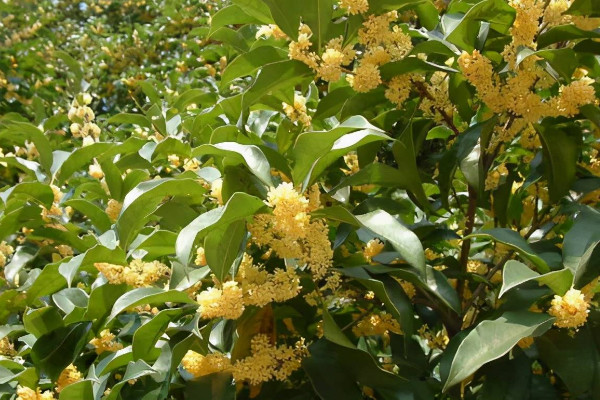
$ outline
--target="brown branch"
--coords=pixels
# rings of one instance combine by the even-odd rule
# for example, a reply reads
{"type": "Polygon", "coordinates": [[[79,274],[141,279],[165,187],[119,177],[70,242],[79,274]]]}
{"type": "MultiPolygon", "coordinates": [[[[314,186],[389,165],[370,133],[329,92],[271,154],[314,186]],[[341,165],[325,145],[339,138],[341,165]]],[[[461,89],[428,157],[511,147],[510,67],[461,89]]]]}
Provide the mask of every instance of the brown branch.
{"type": "MultiPolygon", "coordinates": [[[[452,119],[444,110],[437,107],[434,107],[440,114],[448,126],[455,134],[451,136],[447,140],[451,140],[455,137],[460,134],[460,132],[454,123],[452,119]]],[[[422,82],[414,81],[413,82],[418,91],[421,96],[426,98],[432,101],[435,101],[435,98],[430,94],[425,86],[422,82]]]]}

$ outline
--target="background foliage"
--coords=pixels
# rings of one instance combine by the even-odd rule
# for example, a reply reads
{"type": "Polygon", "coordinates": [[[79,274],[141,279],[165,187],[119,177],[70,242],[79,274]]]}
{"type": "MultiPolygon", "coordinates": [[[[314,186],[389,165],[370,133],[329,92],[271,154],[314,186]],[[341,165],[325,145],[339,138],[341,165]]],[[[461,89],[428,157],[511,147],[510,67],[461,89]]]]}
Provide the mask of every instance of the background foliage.
{"type": "Polygon", "coordinates": [[[593,1],[571,0],[358,0],[104,1],[7,1],[0,4],[0,336],[0,397],[8,399],[177,399],[196,398],[383,399],[594,399],[600,392],[600,315],[597,300],[600,259],[600,185],[598,83],[600,72],[600,6],[593,1]]]}

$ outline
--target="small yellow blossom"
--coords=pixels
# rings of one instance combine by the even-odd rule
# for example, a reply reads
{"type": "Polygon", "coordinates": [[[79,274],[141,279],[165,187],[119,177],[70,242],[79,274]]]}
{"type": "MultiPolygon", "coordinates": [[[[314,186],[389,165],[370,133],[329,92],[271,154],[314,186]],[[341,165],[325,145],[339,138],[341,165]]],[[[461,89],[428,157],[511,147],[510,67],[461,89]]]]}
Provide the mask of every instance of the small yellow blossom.
{"type": "Polygon", "coordinates": [[[231,363],[228,357],[220,353],[216,353],[208,354],[205,356],[193,351],[189,350],[183,358],[181,362],[184,369],[196,378],[215,373],[226,371],[231,368],[231,363]]]}
{"type": "Polygon", "coordinates": [[[90,342],[95,348],[96,353],[99,355],[106,351],[115,352],[122,349],[123,345],[115,340],[115,335],[111,333],[109,329],[104,329],[106,330],[101,331],[100,336],[91,340],[90,342]]]}
{"type": "Polygon", "coordinates": [[[68,365],[61,373],[57,381],[56,386],[56,392],[60,393],[65,387],[78,381],[82,379],[82,375],[73,364],[68,365]]]}
{"type": "Polygon", "coordinates": [[[286,346],[276,346],[271,344],[268,335],[260,334],[253,337],[251,341],[251,355],[243,359],[236,361],[232,369],[234,379],[239,382],[246,381],[252,385],[256,385],[274,379],[280,381],[284,381],[296,370],[300,368],[302,359],[309,354],[302,338],[294,347],[286,346]]]}
{"type": "Polygon", "coordinates": [[[243,297],[243,290],[238,286],[238,282],[234,281],[223,282],[222,289],[214,287],[209,288],[201,292],[197,297],[197,301],[199,304],[199,311],[202,318],[209,319],[222,317],[227,319],[231,319],[235,320],[241,316],[244,310],[243,297]]]}
{"type": "Polygon", "coordinates": [[[584,294],[579,290],[571,288],[562,296],[555,295],[548,313],[552,316],[556,317],[556,321],[554,323],[557,327],[568,328],[576,328],[585,324],[586,323],[589,311],[589,304],[586,300],[584,294]]]}
{"type": "Polygon", "coordinates": [[[216,200],[217,204],[222,205],[223,205],[222,190],[223,180],[222,178],[218,178],[211,183],[211,187],[210,196],[216,200]]]}
{"type": "Polygon", "coordinates": [[[110,199],[105,210],[106,213],[110,220],[114,222],[118,219],[120,213],[122,208],[122,203],[121,203],[114,199],[110,199]]]}
{"type": "Polygon", "coordinates": [[[370,240],[365,246],[363,250],[363,254],[365,258],[370,263],[374,257],[381,253],[385,246],[385,245],[380,239],[376,238],[370,240]]]}
{"type": "Polygon", "coordinates": [[[368,0],[339,0],[339,7],[346,9],[349,14],[354,15],[359,14],[363,14],[367,12],[369,8],[368,0]]]}

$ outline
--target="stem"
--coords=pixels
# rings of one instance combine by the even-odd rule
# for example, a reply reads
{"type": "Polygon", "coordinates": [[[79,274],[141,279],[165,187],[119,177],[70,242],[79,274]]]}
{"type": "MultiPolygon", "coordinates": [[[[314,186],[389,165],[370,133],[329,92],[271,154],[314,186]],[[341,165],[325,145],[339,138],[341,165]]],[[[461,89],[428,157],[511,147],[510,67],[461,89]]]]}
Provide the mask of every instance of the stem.
{"type": "MultiPolygon", "coordinates": [[[[475,215],[477,203],[477,192],[473,187],[469,185],[468,190],[469,199],[465,225],[465,228],[463,232],[463,238],[460,255],[460,260],[461,270],[463,274],[467,274],[467,267],[471,245],[471,239],[469,238],[463,239],[467,236],[470,235],[473,231],[475,220],[475,215]]],[[[457,290],[460,296],[463,297],[465,284],[465,280],[459,280],[457,287],[457,290]]]]}
{"type": "MultiPolygon", "coordinates": [[[[441,115],[448,126],[455,134],[451,136],[447,140],[451,140],[455,137],[460,134],[460,132],[454,123],[451,117],[442,109],[435,107],[435,108],[441,115]]],[[[413,81],[414,84],[421,96],[426,98],[432,101],[435,101],[435,98],[430,94],[425,86],[422,82],[413,81]]]]}

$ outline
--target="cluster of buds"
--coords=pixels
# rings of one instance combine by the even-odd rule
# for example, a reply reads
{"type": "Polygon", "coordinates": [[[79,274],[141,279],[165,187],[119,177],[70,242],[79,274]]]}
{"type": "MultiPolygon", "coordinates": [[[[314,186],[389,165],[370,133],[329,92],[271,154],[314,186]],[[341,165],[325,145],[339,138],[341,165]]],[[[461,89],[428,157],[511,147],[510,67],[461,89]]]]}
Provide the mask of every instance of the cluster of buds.
{"type": "Polygon", "coordinates": [[[89,106],[92,101],[91,95],[87,93],[84,93],[77,96],[73,101],[70,109],[68,113],[68,118],[72,123],[70,126],[70,130],[73,136],[77,138],[84,138],[84,141],[94,140],[98,138],[101,132],[99,127],[92,121],[95,119],[95,115],[93,111],[89,106]],[[85,139],[89,137],[91,139],[85,139]]]}

